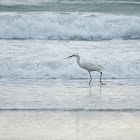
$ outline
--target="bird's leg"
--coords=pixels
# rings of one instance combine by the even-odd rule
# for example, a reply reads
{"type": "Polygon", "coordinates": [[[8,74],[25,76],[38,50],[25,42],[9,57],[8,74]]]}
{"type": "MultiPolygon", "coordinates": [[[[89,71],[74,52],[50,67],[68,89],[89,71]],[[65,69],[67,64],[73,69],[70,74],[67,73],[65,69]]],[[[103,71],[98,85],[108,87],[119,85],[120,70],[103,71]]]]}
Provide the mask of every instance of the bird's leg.
{"type": "Polygon", "coordinates": [[[89,87],[92,80],[90,72],[89,73],[90,76],[89,87]]]}
{"type": "Polygon", "coordinates": [[[103,84],[102,80],[101,82],[102,72],[99,73],[101,73],[100,78],[100,82],[103,86],[103,84]]]}

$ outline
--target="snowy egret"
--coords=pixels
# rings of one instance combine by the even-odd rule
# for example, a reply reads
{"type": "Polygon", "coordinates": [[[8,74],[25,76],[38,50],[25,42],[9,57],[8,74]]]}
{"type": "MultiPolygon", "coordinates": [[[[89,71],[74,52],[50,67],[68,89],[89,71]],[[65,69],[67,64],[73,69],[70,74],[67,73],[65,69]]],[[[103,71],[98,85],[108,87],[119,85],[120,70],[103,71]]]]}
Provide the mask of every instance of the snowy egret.
{"type": "Polygon", "coordinates": [[[90,76],[89,86],[92,80],[91,75],[91,71],[95,71],[100,72],[101,76],[100,74],[100,82],[103,86],[103,82],[101,80],[102,74],[101,70],[105,69],[100,65],[95,64],[90,62],[85,61],[80,59],[80,56],[77,54],[73,54],[75,55],[72,55],[66,58],[77,57],[77,62],[80,67],[88,71],[90,76]]]}

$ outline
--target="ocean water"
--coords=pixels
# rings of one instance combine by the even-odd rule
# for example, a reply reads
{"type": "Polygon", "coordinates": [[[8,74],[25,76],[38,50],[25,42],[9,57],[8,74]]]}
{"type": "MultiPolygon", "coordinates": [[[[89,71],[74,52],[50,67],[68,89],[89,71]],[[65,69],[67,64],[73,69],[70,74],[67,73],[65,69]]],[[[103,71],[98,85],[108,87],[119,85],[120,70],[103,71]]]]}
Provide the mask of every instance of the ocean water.
{"type": "Polygon", "coordinates": [[[0,124],[0,139],[6,140],[49,139],[74,139],[76,140],[81,139],[118,140],[123,139],[132,140],[139,140],[140,136],[139,132],[140,100],[140,2],[136,0],[49,0],[1,0],[0,3],[0,124]],[[88,84],[89,80],[89,73],[78,66],[75,58],[69,59],[65,59],[69,56],[76,53],[80,54],[81,58],[102,65],[105,69],[101,78],[106,85],[100,85],[99,79],[100,73],[96,72],[92,72],[92,77],[91,88],[88,84]]]}

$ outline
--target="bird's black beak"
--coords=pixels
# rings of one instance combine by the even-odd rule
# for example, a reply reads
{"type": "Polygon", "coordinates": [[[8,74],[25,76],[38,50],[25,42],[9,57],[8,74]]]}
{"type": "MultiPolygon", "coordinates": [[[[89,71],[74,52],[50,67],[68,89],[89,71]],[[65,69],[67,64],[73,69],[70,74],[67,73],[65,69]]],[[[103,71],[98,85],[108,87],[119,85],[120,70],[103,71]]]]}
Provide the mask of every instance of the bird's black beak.
{"type": "Polygon", "coordinates": [[[73,55],[68,57],[67,58],[73,57],[73,55]]]}

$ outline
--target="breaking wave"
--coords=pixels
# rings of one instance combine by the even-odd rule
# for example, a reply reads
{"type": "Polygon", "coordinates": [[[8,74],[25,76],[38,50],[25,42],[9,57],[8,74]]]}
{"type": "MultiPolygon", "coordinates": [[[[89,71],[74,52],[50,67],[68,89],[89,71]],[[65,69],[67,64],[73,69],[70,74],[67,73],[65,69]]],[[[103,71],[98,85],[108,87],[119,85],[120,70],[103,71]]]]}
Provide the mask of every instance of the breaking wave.
{"type": "MultiPolygon", "coordinates": [[[[79,67],[76,62],[72,63],[74,62],[66,61],[65,59],[63,60],[55,60],[41,61],[37,63],[32,61],[0,61],[0,77],[7,78],[13,78],[34,79],[72,79],[89,78],[88,72],[80,68],[79,67]]],[[[139,70],[140,72],[140,63],[138,62],[133,62],[121,61],[123,62],[117,61],[113,61],[107,62],[105,61],[101,64],[105,67],[105,71],[103,73],[103,78],[110,79],[117,79],[121,78],[134,79],[139,79],[140,77],[139,70]]],[[[95,77],[93,78],[99,78],[99,74],[100,75],[98,72],[94,72],[91,74],[95,77]]]]}
{"type": "Polygon", "coordinates": [[[10,14],[0,14],[0,39],[35,39],[56,40],[100,40],[121,39],[140,39],[140,19],[139,17],[129,16],[124,16],[112,15],[93,13],[88,14],[84,13],[50,13],[31,13],[25,14],[27,13],[20,14],[12,13],[10,14]]]}

